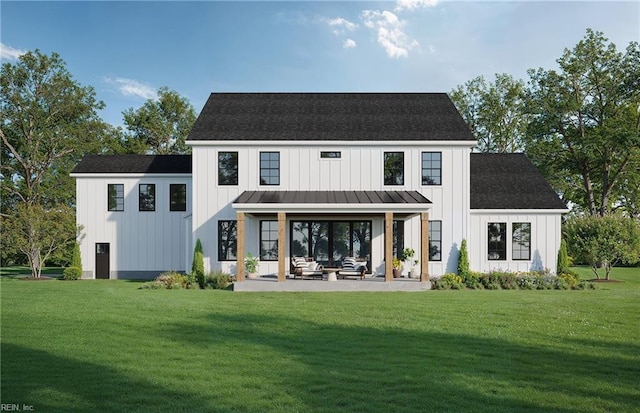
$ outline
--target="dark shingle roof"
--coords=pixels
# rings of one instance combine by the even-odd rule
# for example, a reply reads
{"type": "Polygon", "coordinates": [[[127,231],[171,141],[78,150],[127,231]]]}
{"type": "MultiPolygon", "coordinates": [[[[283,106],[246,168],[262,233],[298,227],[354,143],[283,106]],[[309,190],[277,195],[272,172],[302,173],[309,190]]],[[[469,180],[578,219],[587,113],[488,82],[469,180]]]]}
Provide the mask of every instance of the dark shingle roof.
{"type": "Polygon", "coordinates": [[[498,154],[472,153],[471,158],[470,173],[471,209],[566,209],[566,205],[561,200],[542,175],[526,156],[525,154],[498,154]]]}
{"type": "Polygon", "coordinates": [[[192,172],[192,168],[191,155],[89,155],[84,157],[71,173],[147,173],[151,174],[158,173],[168,173],[187,174],[192,172]]]}
{"type": "Polygon", "coordinates": [[[244,191],[233,203],[250,204],[264,204],[268,203],[279,204],[432,204],[429,200],[417,191],[244,191]]]}
{"type": "Polygon", "coordinates": [[[187,139],[191,141],[217,141],[240,140],[273,141],[384,141],[394,140],[417,141],[474,141],[475,139],[450,99],[445,93],[224,93],[211,94],[195,123],[187,139]]]}

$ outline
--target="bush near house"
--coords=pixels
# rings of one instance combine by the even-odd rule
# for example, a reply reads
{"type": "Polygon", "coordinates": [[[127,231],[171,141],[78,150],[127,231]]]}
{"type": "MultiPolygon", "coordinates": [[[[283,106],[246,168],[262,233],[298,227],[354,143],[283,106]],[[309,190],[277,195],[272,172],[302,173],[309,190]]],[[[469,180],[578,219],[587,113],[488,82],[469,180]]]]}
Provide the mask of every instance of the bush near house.
{"type": "Polygon", "coordinates": [[[82,274],[82,269],[78,267],[72,266],[64,269],[62,279],[65,280],[77,280],[81,278],[82,274]]]}
{"type": "Polygon", "coordinates": [[[502,271],[493,271],[486,273],[481,273],[469,272],[467,279],[463,281],[461,277],[451,273],[445,274],[441,277],[437,277],[431,278],[432,285],[432,289],[442,290],[445,289],[464,289],[465,286],[470,289],[505,290],[512,290],[516,289],[527,290],[540,290],[595,289],[595,285],[590,282],[581,281],[573,274],[561,274],[556,276],[546,270],[521,273],[514,273],[502,271]]]}

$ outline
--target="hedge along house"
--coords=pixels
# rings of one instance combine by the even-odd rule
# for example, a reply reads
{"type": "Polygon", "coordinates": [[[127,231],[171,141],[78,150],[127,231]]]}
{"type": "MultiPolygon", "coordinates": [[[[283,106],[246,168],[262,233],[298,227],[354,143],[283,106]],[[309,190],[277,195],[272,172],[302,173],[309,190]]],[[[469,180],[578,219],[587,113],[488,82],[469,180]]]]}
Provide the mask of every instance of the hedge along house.
{"type": "Polygon", "coordinates": [[[446,94],[344,93],[212,93],[187,138],[193,156],[93,156],[83,159],[71,175],[77,179],[78,221],[86,235],[81,244],[85,278],[105,276],[104,261],[109,265],[106,273],[111,278],[149,277],[165,270],[189,271],[194,240],[202,240],[206,270],[223,270],[244,279],[244,258],[248,252],[260,258],[259,274],[275,276],[282,282],[289,273],[292,256],[310,257],[327,267],[338,265],[345,256],[366,261],[369,275],[383,275],[391,281],[391,261],[406,247],[414,248],[422,280],[456,270],[460,241],[468,239],[471,268],[480,271],[498,268],[514,271],[555,268],[560,239],[560,221],[566,207],[524,154],[471,154],[476,141],[446,94]],[[153,210],[149,207],[150,185],[154,185],[153,210]],[[185,202],[180,211],[172,211],[172,204],[185,202]]]}

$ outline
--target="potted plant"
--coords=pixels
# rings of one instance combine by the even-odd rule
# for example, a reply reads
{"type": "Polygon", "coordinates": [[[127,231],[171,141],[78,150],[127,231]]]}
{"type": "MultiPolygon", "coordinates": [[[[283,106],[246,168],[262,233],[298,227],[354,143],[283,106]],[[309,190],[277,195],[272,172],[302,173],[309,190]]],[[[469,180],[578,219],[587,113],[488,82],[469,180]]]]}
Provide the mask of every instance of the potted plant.
{"type": "Polygon", "coordinates": [[[395,278],[399,278],[401,277],[402,267],[402,262],[401,260],[397,258],[393,258],[392,262],[393,272],[393,277],[395,278]]]}
{"type": "Polygon", "coordinates": [[[407,263],[408,268],[409,266],[409,271],[408,276],[412,278],[415,278],[417,274],[415,272],[415,267],[418,263],[418,260],[414,259],[415,254],[415,250],[412,248],[405,248],[403,251],[402,260],[407,263]]]}
{"type": "Polygon", "coordinates": [[[245,259],[245,268],[248,274],[248,278],[257,278],[258,275],[257,272],[259,261],[258,257],[254,257],[251,253],[248,253],[246,258],[245,259]]]}

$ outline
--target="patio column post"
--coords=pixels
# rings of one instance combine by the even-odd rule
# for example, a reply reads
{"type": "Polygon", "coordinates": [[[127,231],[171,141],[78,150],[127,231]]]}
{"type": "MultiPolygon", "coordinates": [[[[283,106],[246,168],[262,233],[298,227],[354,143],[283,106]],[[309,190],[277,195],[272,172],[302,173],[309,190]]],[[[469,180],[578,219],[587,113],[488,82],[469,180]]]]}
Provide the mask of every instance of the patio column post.
{"type": "Polygon", "coordinates": [[[393,269],[392,265],[393,253],[393,212],[385,212],[385,241],[384,246],[385,268],[385,282],[391,282],[393,279],[393,269]]]}
{"type": "Polygon", "coordinates": [[[245,265],[244,261],[245,253],[245,213],[241,212],[237,212],[237,252],[236,250],[237,258],[237,271],[236,278],[237,282],[241,282],[245,281],[245,265]]]}
{"type": "Polygon", "coordinates": [[[420,264],[421,262],[420,281],[425,282],[429,280],[429,273],[428,269],[429,259],[429,234],[428,230],[429,218],[429,213],[424,211],[421,215],[421,243],[420,264]]]}
{"type": "Polygon", "coordinates": [[[285,246],[286,224],[286,212],[278,212],[277,216],[278,218],[278,271],[277,278],[278,282],[284,282],[286,278],[285,271],[285,246]]]}

